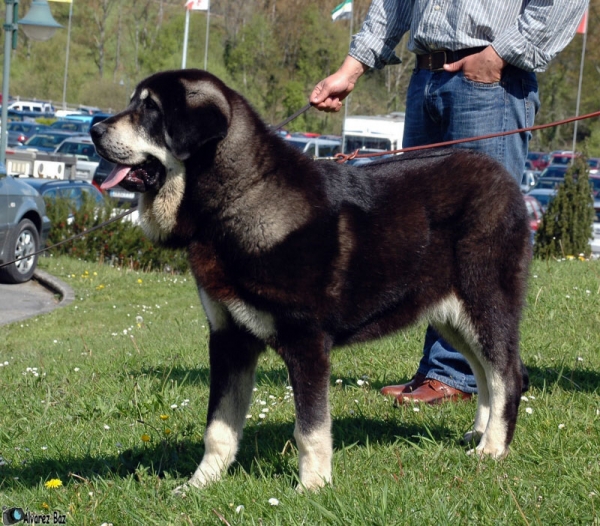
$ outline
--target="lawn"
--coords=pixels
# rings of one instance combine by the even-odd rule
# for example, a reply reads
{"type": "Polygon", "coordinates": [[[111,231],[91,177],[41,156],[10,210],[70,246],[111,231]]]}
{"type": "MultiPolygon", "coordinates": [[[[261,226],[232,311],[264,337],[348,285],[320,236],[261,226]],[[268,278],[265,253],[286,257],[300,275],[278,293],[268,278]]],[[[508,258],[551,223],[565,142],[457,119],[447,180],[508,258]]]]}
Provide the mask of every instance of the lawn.
{"type": "Polygon", "coordinates": [[[165,524],[334,525],[471,524],[600,524],[600,262],[572,260],[533,264],[527,308],[522,328],[522,355],[531,375],[531,388],[523,399],[511,453],[503,462],[468,457],[459,441],[474,419],[475,402],[398,409],[378,392],[383,385],[408,379],[417,368],[424,332],[424,325],[379,341],[336,350],[332,356],[331,401],[334,424],[334,485],[314,494],[296,494],[297,452],[292,436],[294,421],[293,400],[282,361],[271,350],[260,359],[254,396],[237,461],[222,482],[178,499],[170,492],[193,472],[202,456],[208,392],[207,324],[191,276],[138,272],[63,258],[42,259],[42,267],[74,288],[76,301],[49,314],[0,328],[0,506],[19,507],[37,514],[64,515],[68,524],[94,525],[165,524]]]}

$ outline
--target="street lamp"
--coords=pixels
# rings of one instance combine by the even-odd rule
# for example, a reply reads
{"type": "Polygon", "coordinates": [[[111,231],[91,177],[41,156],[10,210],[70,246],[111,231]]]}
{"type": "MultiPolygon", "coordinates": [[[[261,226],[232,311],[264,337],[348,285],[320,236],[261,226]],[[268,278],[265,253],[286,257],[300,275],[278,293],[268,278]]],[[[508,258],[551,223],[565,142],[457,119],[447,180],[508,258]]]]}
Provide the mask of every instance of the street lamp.
{"type": "Polygon", "coordinates": [[[0,163],[5,164],[6,159],[8,112],[9,86],[11,51],[17,48],[17,34],[18,26],[21,25],[26,35],[33,40],[45,41],[52,37],[55,31],[62,26],[55,21],[51,14],[47,0],[33,0],[29,13],[22,19],[18,21],[18,8],[19,0],[5,0],[6,8],[6,14],[4,27],[5,33],[2,93],[1,127],[0,132],[0,163]]]}

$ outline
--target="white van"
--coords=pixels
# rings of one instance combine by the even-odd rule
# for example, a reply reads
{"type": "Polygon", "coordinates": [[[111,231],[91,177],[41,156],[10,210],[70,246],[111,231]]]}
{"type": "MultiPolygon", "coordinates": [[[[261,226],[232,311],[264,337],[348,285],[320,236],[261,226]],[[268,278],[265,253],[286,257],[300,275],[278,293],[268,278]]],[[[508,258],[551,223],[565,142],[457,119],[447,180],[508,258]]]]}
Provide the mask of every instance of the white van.
{"type": "Polygon", "coordinates": [[[9,110],[25,112],[44,114],[53,114],[55,110],[52,104],[46,102],[30,101],[17,101],[9,104],[8,109],[9,110]]]}
{"type": "Polygon", "coordinates": [[[329,139],[318,137],[313,138],[294,136],[284,138],[286,142],[301,151],[306,155],[313,158],[327,158],[332,157],[339,153],[341,148],[341,141],[337,139],[329,139]]]}

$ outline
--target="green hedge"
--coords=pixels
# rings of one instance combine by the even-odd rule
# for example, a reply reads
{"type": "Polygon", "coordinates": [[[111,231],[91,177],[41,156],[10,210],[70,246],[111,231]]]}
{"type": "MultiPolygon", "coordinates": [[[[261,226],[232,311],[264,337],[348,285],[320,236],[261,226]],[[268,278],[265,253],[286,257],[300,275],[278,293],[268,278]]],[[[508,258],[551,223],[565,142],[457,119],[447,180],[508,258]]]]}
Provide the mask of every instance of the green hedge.
{"type": "Polygon", "coordinates": [[[593,235],[593,222],[595,214],[593,206],[593,199],[588,174],[589,169],[584,156],[577,156],[565,175],[564,182],[559,185],[556,196],[550,203],[535,236],[534,256],[542,259],[563,258],[573,256],[589,257],[591,252],[589,242],[593,235]]]}
{"type": "MultiPolygon", "coordinates": [[[[157,270],[180,273],[188,271],[187,252],[180,250],[170,250],[155,245],[145,237],[141,228],[125,218],[108,225],[81,238],[51,249],[50,253],[54,255],[66,255],[86,261],[99,261],[117,266],[124,266],[143,271],[157,270]]],[[[79,208],[70,200],[62,198],[46,200],[47,214],[53,223],[46,246],[53,245],[100,224],[122,211],[108,200],[105,206],[99,208],[93,200],[84,194],[84,199],[79,208]]]]}

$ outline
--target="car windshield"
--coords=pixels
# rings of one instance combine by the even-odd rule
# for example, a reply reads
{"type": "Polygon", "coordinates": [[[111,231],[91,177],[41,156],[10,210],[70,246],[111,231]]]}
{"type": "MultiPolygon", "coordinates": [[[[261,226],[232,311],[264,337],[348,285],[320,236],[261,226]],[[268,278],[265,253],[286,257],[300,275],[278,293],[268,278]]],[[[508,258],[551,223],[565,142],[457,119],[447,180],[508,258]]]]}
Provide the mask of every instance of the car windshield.
{"type": "Polygon", "coordinates": [[[61,121],[55,121],[51,126],[52,128],[57,129],[68,131],[72,131],[77,132],[85,130],[87,127],[86,123],[77,122],[61,121]]]}
{"type": "Polygon", "coordinates": [[[286,142],[297,149],[301,151],[305,151],[304,150],[307,145],[307,141],[300,141],[287,139],[286,142]]]}
{"type": "Polygon", "coordinates": [[[361,150],[378,151],[391,150],[392,148],[391,140],[383,138],[346,135],[344,148],[345,153],[350,153],[356,150],[361,150]]]}
{"type": "Polygon", "coordinates": [[[573,157],[573,156],[569,154],[570,155],[556,155],[552,156],[551,160],[551,164],[567,165],[572,161],[573,157]]]}
{"type": "Polygon", "coordinates": [[[75,155],[79,159],[94,162],[100,162],[100,158],[97,153],[93,144],[66,141],[58,147],[56,152],[59,153],[69,155],[75,155]]]}
{"type": "Polygon", "coordinates": [[[544,209],[546,209],[549,203],[555,196],[554,194],[544,193],[537,194],[539,193],[532,194],[530,193],[531,196],[538,200],[544,209]]]}
{"type": "Polygon", "coordinates": [[[43,192],[44,199],[48,200],[65,199],[73,203],[74,207],[78,210],[82,207],[84,200],[90,200],[94,201],[100,206],[103,202],[102,195],[90,188],[82,187],[72,187],[68,188],[52,188],[43,192]]]}
{"type": "Polygon", "coordinates": [[[558,185],[563,181],[556,178],[546,178],[543,177],[539,178],[535,186],[536,189],[540,188],[543,189],[552,189],[558,186],[558,185]]]}
{"type": "Polygon", "coordinates": [[[37,134],[31,137],[25,144],[29,146],[35,146],[49,148],[55,148],[59,144],[65,139],[65,135],[57,135],[42,133],[44,134],[37,134]]]}
{"type": "Polygon", "coordinates": [[[561,166],[549,166],[541,173],[541,178],[546,177],[553,177],[564,178],[565,174],[567,170],[567,167],[561,166]]]}

